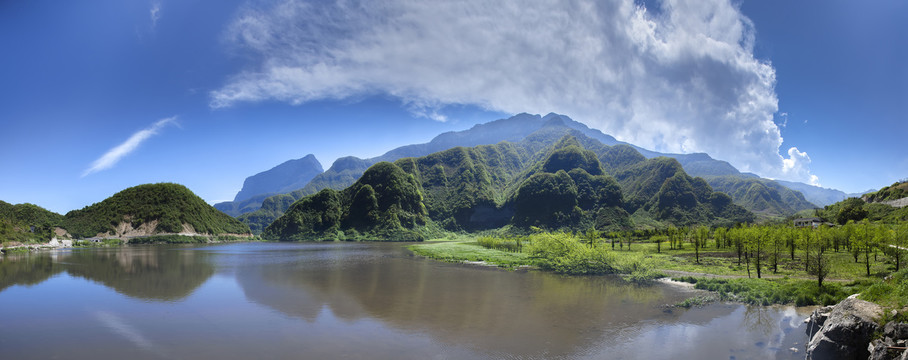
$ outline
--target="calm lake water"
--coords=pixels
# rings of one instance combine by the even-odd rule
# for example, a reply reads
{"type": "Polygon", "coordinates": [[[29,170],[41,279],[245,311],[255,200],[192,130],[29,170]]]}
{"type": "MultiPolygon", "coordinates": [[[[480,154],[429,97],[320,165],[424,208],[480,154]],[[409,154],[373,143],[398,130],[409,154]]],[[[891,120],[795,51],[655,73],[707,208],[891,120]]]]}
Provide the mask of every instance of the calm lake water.
{"type": "Polygon", "coordinates": [[[681,287],[661,284],[643,287],[628,285],[612,277],[567,277],[534,271],[516,272],[443,263],[415,257],[401,244],[329,243],[325,244],[247,243],[192,247],[156,246],[66,250],[0,257],[0,357],[7,359],[172,359],[250,359],[295,358],[444,359],[496,358],[513,359],[589,358],[600,359],[802,359],[806,311],[788,307],[751,307],[734,304],[714,304],[689,310],[664,307],[698,294],[681,287]]]}

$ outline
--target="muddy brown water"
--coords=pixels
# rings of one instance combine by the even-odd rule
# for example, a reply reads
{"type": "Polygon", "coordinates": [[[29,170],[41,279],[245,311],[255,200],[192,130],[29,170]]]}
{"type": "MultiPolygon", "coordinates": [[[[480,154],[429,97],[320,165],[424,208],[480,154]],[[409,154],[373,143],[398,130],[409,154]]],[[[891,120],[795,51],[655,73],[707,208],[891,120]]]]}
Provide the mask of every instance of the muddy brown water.
{"type": "Polygon", "coordinates": [[[299,358],[400,359],[462,359],[485,358],[518,359],[803,359],[805,309],[789,307],[754,307],[737,304],[717,303],[691,309],[665,307],[698,294],[693,290],[671,285],[634,286],[610,276],[569,277],[537,271],[519,272],[438,262],[413,256],[403,244],[361,243],[248,243],[206,246],[140,246],[103,249],[73,249],[0,257],[0,357],[7,359],[87,359],[110,358],[141,359],[295,359],[299,358]]]}

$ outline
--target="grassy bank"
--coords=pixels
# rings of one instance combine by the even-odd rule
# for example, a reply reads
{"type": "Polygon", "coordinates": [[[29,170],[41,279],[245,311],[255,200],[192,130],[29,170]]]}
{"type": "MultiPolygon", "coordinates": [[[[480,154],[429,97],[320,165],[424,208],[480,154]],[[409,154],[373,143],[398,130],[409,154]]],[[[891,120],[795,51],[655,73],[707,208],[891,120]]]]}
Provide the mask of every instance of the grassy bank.
{"type": "Polygon", "coordinates": [[[775,304],[812,305],[833,304],[854,293],[863,293],[862,298],[890,307],[904,307],[908,301],[908,277],[905,269],[888,277],[894,270],[893,262],[882,253],[855,260],[854,254],[843,249],[839,251],[830,250],[823,255],[828,270],[821,286],[813,269],[805,262],[807,258],[800,250],[772,253],[761,259],[759,279],[753,258],[739,257],[734,247],[695,248],[689,244],[658,244],[648,240],[638,241],[591,239],[583,234],[557,233],[541,233],[528,236],[493,236],[463,237],[442,242],[430,242],[408,247],[416,253],[434,259],[451,262],[480,261],[506,268],[529,265],[545,270],[566,274],[623,274],[628,280],[645,282],[667,272],[677,280],[694,283],[696,288],[716,292],[716,299],[763,305],[775,304]],[[870,261],[870,276],[867,276],[867,261],[870,261]]]}
{"type": "Polygon", "coordinates": [[[482,262],[504,268],[513,268],[524,265],[531,266],[536,266],[536,262],[526,254],[486,248],[478,245],[476,241],[463,239],[458,241],[432,242],[408,246],[408,249],[419,255],[437,260],[449,262],[482,262]]]}
{"type": "Polygon", "coordinates": [[[420,255],[439,260],[451,262],[479,261],[507,268],[525,265],[535,266],[543,270],[572,275],[613,274],[623,275],[625,279],[635,282],[647,282],[662,276],[655,271],[651,260],[639,254],[616,254],[600,244],[584,245],[571,233],[539,233],[524,237],[488,237],[468,238],[447,242],[412,245],[408,248],[420,255]]]}

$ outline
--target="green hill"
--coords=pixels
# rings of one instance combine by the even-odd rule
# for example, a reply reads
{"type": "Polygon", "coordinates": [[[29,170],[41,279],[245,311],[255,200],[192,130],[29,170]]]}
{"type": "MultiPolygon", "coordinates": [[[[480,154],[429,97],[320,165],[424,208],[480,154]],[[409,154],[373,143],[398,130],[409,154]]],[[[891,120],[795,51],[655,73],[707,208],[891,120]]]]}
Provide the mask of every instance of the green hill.
{"type": "Polygon", "coordinates": [[[62,223],[63,216],[32,204],[26,203],[13,205],[0,200],[0,243],[13,241],[18,242],[27,242],[31,241],[46,242],[52,238],[54,229],[62,223]]]}
{"type": "Polygon", "coordinates": [[[136,236],[175,233],[188,233],[214,235],[229,234],[249,234],[250,230],[245,224],[215,209],[182,185],[167,183],[141,185],[125,189],[103,201],[66,214],[63,219],[63,227],[78,239],[97,236],[136,236]]]}
{"type": "Polygon", "coordinates": [[[794,214],[799,211],[816,208],[814,204],[807,201],[802,193],[795,191],[772,180],[753,177],[727,176],[709,176],[705,178],[710,185],[718,191],[724,192],[733,198],[735,202],[760,216],[768,218],[783,218],[794,214]]]}
{"type": "Polygon", "coordinates": [[[383,162],[370,167],[356,183],[341,191],[326,189],[301,199],[264,231],[263,236],[270,239],[299,240],[366,239],[420,240],[436,226],[452,231],[475,231],[499,228],[506,225],[527,230],[533,226],[547,229],[584,230],[594,227],[605,231],[666,225],[713,224],[730,224],[753,221],[753,214],[734,204],[728,195],[716,192],[703,179],[689,177],[676,160],[668,158],[645,159],[632,148],[622,145],[611,147],[577,133],[572,136],[543,129],[517,143],[505,142],[468,148],[458,147],[424,156],[397,160],[394,164],[383,162]],[[620,169],[614,178],[605,169],[620,169]],[[552,140],[555,135],[563,135],[560,139],[552,140]]]}
{"type": "Polygon", "coordinates": [[[861,197],[866,201],[872,203],[896,200],[908,197],[908,181],[903,181],[894,183],[892,185],[884,187],[878,191],[866,194],[861,197]]]}
{"type": "MultiPolygon", "coordinates": [[[[551,114],[541,117],[537,115],[520,114],[509,119],[496,120],[461,132],[451,132],[440,135],[428,143],[401,147],[376,158],[362,159],[351,157],[339,159],[326,171],[312,179],[304,188],[290,193],[272,196],[265,199],[258,210],[241,215],[237,218],[249,225],[254,233],[258,233],[285,212],[295,201],[326,188],[341,190],[354,183],[368,167],[379,161],[393,161],[407,156],[418,158],[458,146],[476,146],[482,144],[493,144],[504,139],[517,146],[525,161],[535,163],[547,155],[543,150],[549,148],[565,135],[571,135],[586,149],[596,154],[604,171],[613,176],[645,160],[664,156],[676,159],[686,173],[706,178],[715,190],[729,194],[734,203],[758,214],[761,219],[775,219],[791,215],[800,210],[814,208],[798,192],[767,179],[761,179],[751,174],[742,174],[726,162],[713,159],[706,154],[664,154],[646,150],[617,140],[561,115],[551,114]],[[759,183],[753,191],[733,191],[732,187],[751,186],[759,183]],[[734,179],[733,181],[712,181],[725,178],[734,179]]],[[[529,171],[519,181],[509,183],[507,195],[512,195],[522,181],[529,176],[529,171]]]]}
{"type": "Polygon", "coordinates": [[[845,224],[849,221],[857,221],[867,220],[876,222],[893,223],[904,222],[908,221],[908,207],[902,207],[900,208],[880,203],[870,203],[866,202],[860,198],[852,197],[817,210],[814,215],[819,217],[825,221],[832,223],[845,224]]]}
{"type": "Polygon", "coordinates": [[[381,240],[385,239],[402,240],[424,240],[425,236],[417,230],[418,226],[426,225],[428,218],[419,187],[414,177],[393,163],[381,162],[369,168],[352,186],[340,191],[326,188],[293,204],[287,212],[264,230],[262,236],[267,239],[300,240],[381,240]]]}

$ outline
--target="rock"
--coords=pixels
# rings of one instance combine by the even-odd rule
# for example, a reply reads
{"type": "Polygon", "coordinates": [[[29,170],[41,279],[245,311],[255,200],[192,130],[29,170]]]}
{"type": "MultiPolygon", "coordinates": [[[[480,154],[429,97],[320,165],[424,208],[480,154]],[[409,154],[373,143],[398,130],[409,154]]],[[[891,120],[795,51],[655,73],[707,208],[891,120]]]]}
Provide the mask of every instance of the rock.
{"type": "MultiPolygon", "coordinates": [[[[835,306],[822,321],[822,325],[811,338],[807,348],[807,359],[865,359],[870,356],[869,345],[874,332],[880,328],[876,321],[881,318],[883,311],[880,305],[850,297],[835,306]]],[[[817,323],[822,320],[818,315],[817,323]]],[[[808,329],[808,334],[812,331],[808,329]]]]}
{"type": "Polygon", "coordinates": [[[868,347],[868,351],[870,352],[869,360],[894,360],[898,358],[901,353],[896,350],[890,350],[889,347],[895,344],[889,339],[877,339],[872,342],[868,347]]]}
{"type": "Polygon", "coordinates": [[[908,339],[908,323],[889,322],[884,326],[883,331],[883,336],[895,340],[903,340],[908,339]]]}
{"type": "Polygon", "coordinates": [[[816,309],[812,313],[805,321],[808,325],[805,331],[808,335],[808,339],[811,339],[814,335],[824,324],[829,314],[833,311],[834,306],[827,306],[816,309]]]}

